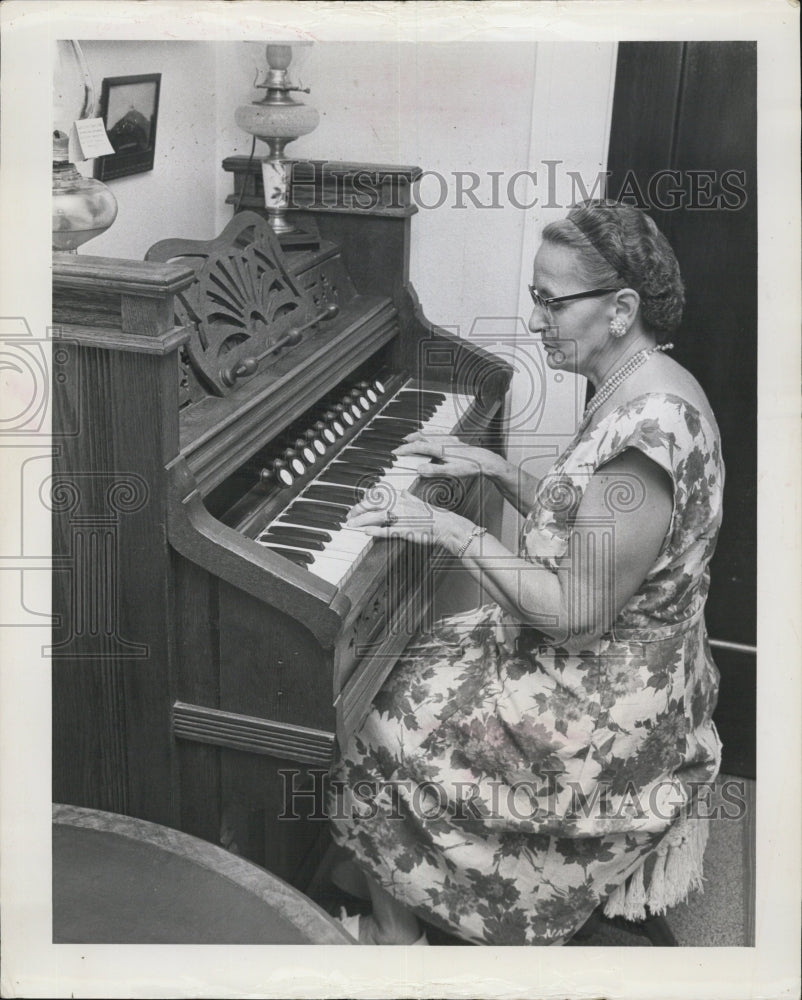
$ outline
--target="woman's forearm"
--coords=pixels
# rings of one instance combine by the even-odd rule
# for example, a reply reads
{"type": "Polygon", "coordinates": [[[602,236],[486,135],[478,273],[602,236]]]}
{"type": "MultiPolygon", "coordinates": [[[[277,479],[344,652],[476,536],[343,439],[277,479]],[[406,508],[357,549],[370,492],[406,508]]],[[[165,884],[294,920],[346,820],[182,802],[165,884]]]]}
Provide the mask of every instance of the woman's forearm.
{"type": "Polygon", "coordinates": [[[490,534],[474,537],[465,549],[465,545],[475,525],[458,515],[451,515],[450,524],[439,540],[453,556],[460,556],[462,565],[478,581],[489,598],[522,623],[534,625],[556,641],[563,642],[574,628],[569,620],[566,598],[558,575],[514,555],[500,541],[490,534]]]}
{"type": "Polygon", "coordinates": [[[586,648],[611,628],[615,619],[647,577],[663,547],[671,521],[673,506],[670,481],[660,467],[638,452],[626,453],[609,462],[589,480],[556,572],[516,557],[492,536],[486,534],[464,546],[474,525],[459,516],[444,514],[448,522],[445,544],[465,565],[493,599],[522,623],[532,624],[561,645],[574,650],[586,648]],[[643,490],[642,502],[617,511],[611,531],[608,497],[617,483],[637,481],[643,490]]]}
{"type": "Polygon", "coordinates": [[[496,460],[485,473],[497,487],[503,496],[507,500],[522,514],[527,514],[533,506],[538,480],[500,456],[496,460]]]}

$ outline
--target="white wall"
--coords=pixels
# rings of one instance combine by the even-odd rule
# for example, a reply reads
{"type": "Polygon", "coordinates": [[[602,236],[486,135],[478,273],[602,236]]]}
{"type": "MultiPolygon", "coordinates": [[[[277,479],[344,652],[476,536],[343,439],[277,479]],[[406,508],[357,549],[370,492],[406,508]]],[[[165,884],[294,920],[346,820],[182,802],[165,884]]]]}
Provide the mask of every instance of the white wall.
{"type": "MultiPolygon", "coordinates": [[[[522,267],[518,289],[518,313],[527,319],[533,308],[526,284],[532,281],[531,266],[544,226],[565,216],[568,207],[583,196],[582,188],[571,178],[571,172],[578,174],[588,194],[593,195],[594,182],[606,168],[617,53],[616,43],[570,43],[539,45],[529,148],[527,159],[531,169],[538,171],[540,203],[526,217],[521,259],[522,267]]],[[[509,459],[535,476],[542,476],[572,437],[584,403],[586,382],[584,378],[550,371],[544,364],[543,354],[533,337],[523,336],[517,342],[515,363],[521,374],[512,379],[509,459]]],[[[514,547],[521,519],[507,506],[503,534],[506,545],[514,547]]]]}
{"type": "MultiPolygon", "coordinates": [[[[118,200],[118,216],[112,228],[82,248],[81,253],[140,259],[156,240],[170,236],[207,239],[216,235],[217,123],[215,109],[215,44],[207,42],[123,41],[87,41],[80,42],[99,100],[103,78],[156,72],[162,74],[154,165],[151,171],[106,182],[118,200]]],[[[80,172],[91,176],[93,165],[91,161],[77,165],[80,172]]]]}

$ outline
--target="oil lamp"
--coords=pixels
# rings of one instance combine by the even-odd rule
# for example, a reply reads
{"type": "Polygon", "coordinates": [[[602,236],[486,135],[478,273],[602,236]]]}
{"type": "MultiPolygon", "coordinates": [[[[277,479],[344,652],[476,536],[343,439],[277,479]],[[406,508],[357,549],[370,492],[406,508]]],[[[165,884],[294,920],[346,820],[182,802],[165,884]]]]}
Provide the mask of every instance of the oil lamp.
{"type": "Polygon", "coordinates": [[[286,212],[289,202],[289,163],[284,158],[284,150],[288,143],[313,131],[319,123],[319,114],[315,108],[303,104],[290,96],[291,92],[309,93],[309,90],[290,84],[288,70],[293,57],[293,45],[312,44],[307,41],[266,45],[267,71],[263,80],[255,86],[267,92],[262,99],[236,109],[235,120],[241,128],[267,144],[269,153],[262,163],[265,203],[269,223],[277,234],[293,233],[295,228],[287,221],[286,212]]]}
{"type": "Polygon", "coordinates": [[[76,252],[78,246],[99,235],[111,226],[117,216],[117,201],[106,185],[95,179],[82,176],[70,158],[70,136],[75,121],[92,117],[95,104],[94,89],[78,42],[58,40],[54,76],[53,105],[52,224],[52,249],[76,252]]]}

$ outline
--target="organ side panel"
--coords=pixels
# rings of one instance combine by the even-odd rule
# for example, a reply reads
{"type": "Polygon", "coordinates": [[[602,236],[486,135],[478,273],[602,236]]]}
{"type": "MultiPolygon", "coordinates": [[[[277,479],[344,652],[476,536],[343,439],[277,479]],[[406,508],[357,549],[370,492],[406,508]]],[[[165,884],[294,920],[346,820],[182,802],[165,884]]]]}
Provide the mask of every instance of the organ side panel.
{"type": "Polygon", "coordinates": [[[51,651],[53,688],[53,788],[55,800],[138,815],[165,824],[176,823],[169,716],[171,658],[170,577],[165,531],[166,514],[165,463],[177,449],[175,353],[186,332],[174,326],[171,303],[174,290],[191,277],[182,269],[137,265],[108,267],[103,259],[57,254],[54,263],[54,350],[68,357],[69,381],[54,383],[54,429],[58,435],[47,501],[53,510],[53,607],[56,620],[51,651]]]}
{"type": "Polygon", "coordinates": [[[285,780],[291,788],[309,787],[308,768],[327,769],[335,752],[332,728],[332,651],[323,649],[303,625],[226,585],[220,585],[220,708],[237,717],[238,725],[227,724],[232,745],[222,750],[221,777],[223,839],[231,835],[238,850],[296,885],[302,885],[311,873],[304,871],[316,853],[316,843],[325,830],[322,821],[303,822],[285,815],[285,780]]]}
{"type": "Polygon", "coordinates": [[[172,729],[176,762],[176,785],[180,792],[180,829],[214,843],[221,843],[221,765],[219,748],[209,743],[175,738],[175,702],[208,706],[213,709],[220,708],[220,617],[219,578],[172,550],[171,554],[173,589],[172,611],[175,635],[175,690],[170,700],[171,717],[167,727],[172,729]]]}

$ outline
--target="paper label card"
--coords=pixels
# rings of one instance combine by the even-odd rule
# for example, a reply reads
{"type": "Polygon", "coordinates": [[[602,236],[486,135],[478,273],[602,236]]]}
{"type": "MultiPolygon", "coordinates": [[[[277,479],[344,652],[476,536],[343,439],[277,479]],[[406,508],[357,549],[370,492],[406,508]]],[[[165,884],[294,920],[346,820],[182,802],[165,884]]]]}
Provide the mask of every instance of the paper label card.
{"type": "Polygon", "coordinates": [[[108,138],[102,117],[83,119],[75,122],[75,130],[83,159],[91,159],[99,156],[112,155],[115,151],[108,138]]]}

